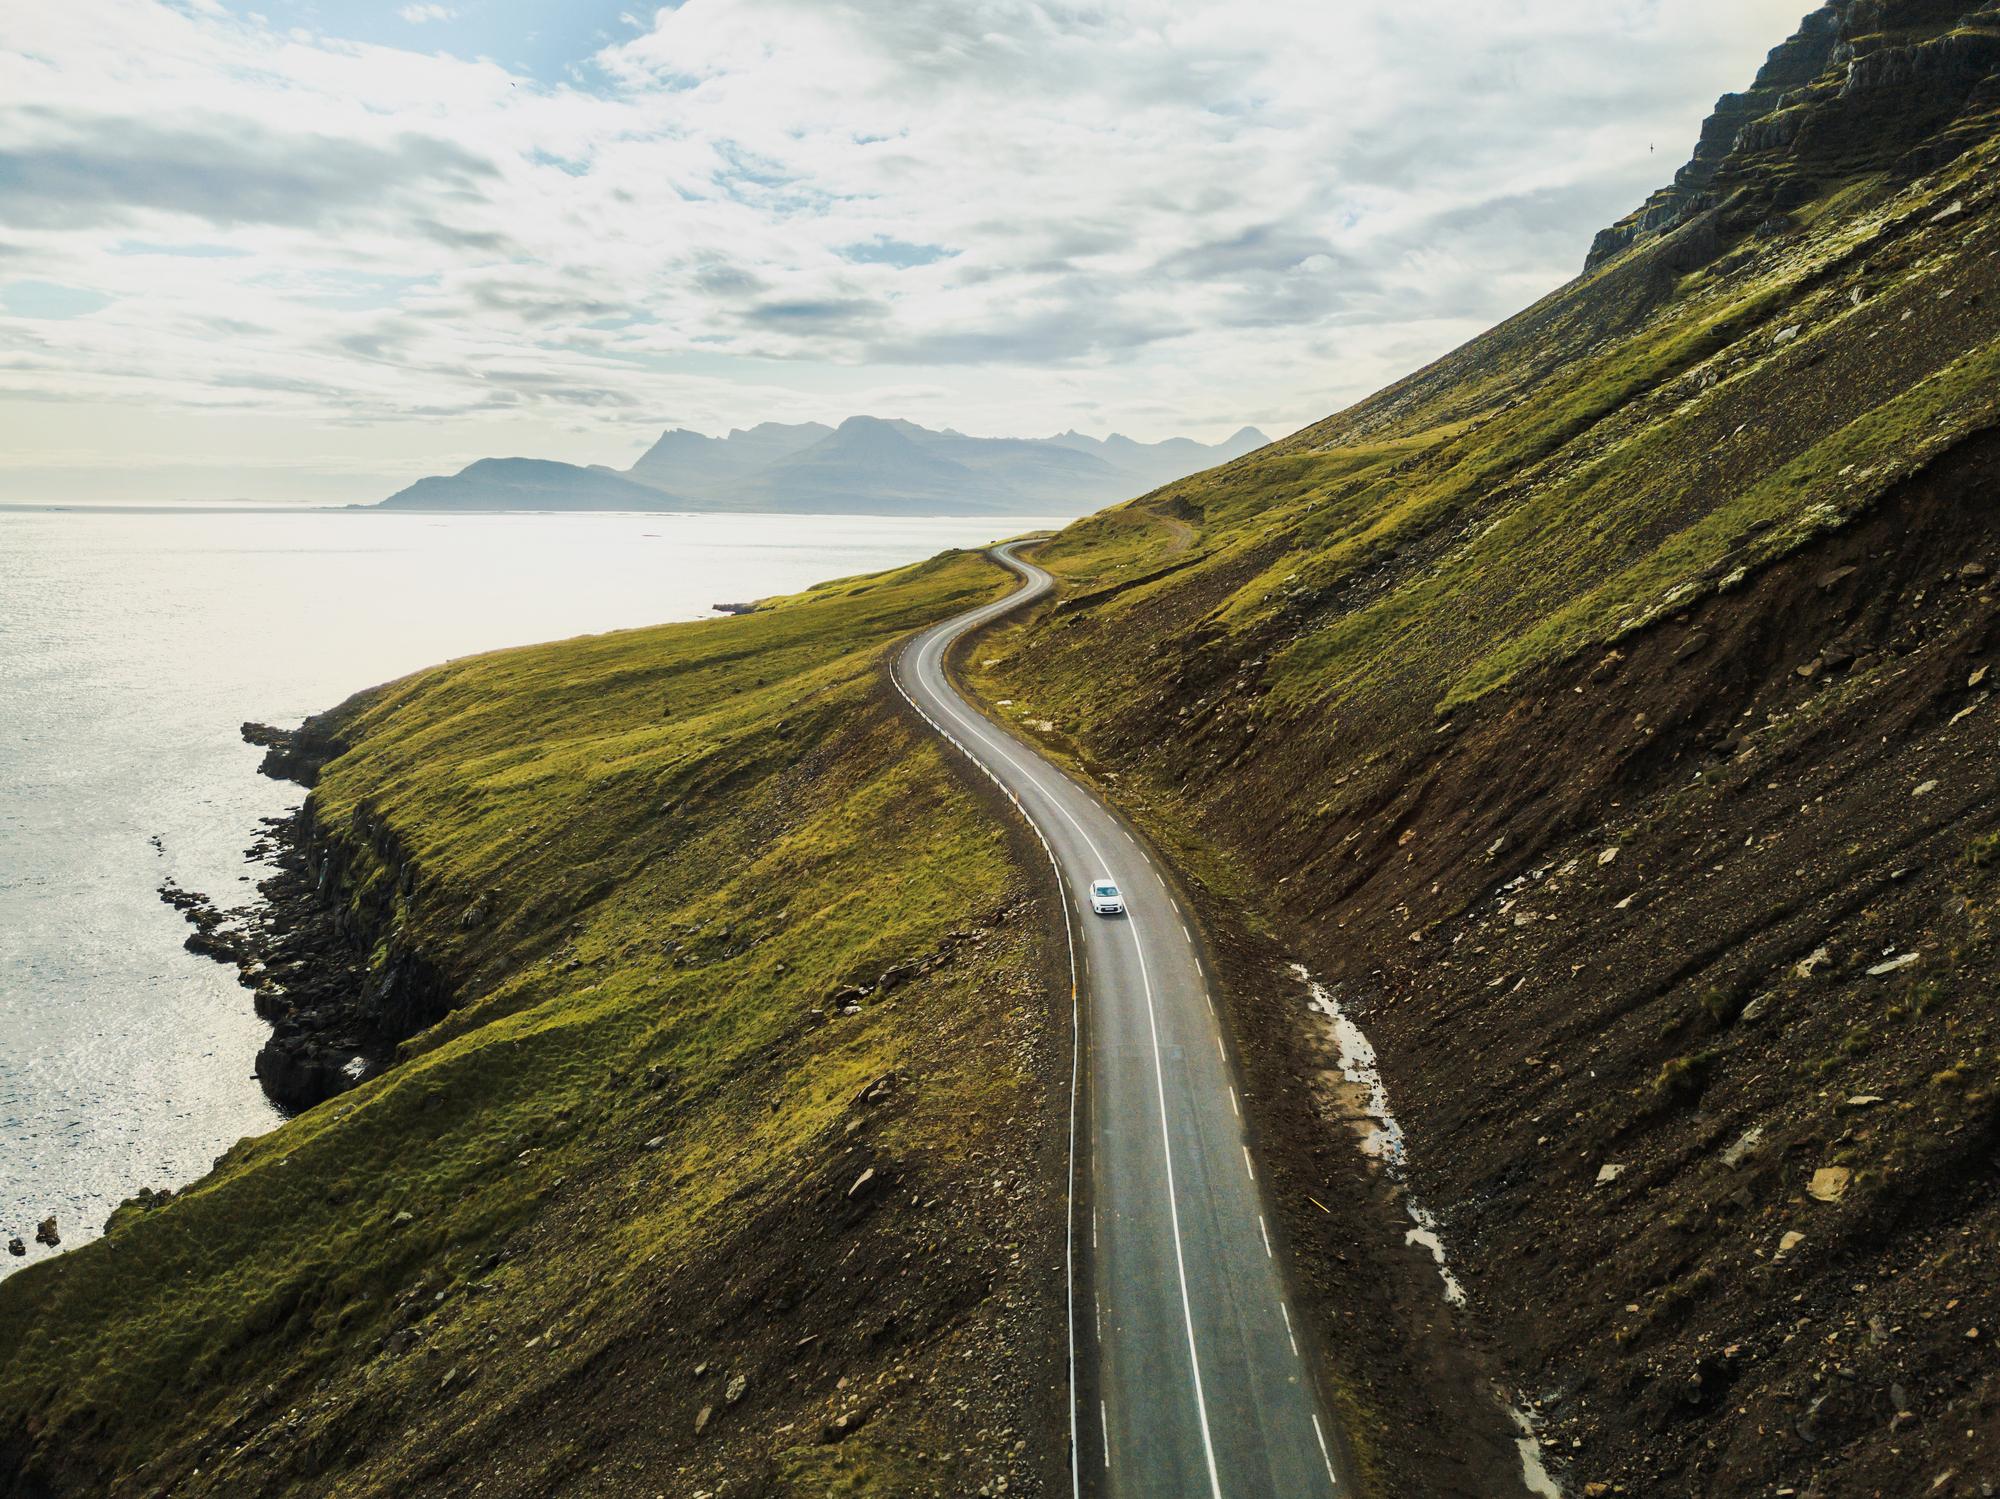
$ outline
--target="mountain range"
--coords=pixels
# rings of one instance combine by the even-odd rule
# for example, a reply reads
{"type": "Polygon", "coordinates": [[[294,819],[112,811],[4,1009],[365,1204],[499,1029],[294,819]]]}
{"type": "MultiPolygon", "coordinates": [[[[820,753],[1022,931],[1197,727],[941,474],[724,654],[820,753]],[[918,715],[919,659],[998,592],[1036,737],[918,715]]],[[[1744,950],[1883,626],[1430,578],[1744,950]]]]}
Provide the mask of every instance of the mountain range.
{"type": "Polygon", "coordinates": [[[1262,448],[1270,439],[1251,426],[1212,446],[1181,437],[1148,444],[1118,434],[1099,440],[1072,430],[1046,439],[980,438],[903,421],[856,415],[840,424],[767,422],[717,438],[680,427],[667,431],[627,470],[526,458],[483,458],[454,474],[423,478],[380,503],[385,508],[429,510],[509,510],[513,509],[761,511],[806,513],[1078,515],[1158,487],[1262,448]]]}

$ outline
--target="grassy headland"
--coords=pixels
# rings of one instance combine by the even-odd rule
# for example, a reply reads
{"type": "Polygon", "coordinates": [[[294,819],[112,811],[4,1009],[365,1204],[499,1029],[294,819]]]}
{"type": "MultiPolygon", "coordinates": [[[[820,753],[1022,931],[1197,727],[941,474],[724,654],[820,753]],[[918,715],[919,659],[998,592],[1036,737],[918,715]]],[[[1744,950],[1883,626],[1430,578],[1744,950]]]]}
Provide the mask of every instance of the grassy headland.
{"type": "Polygon", "coordinates": [[[210,1175],[160,1206],[124,1208],[102,1240],[16,1275],[0,1293],[0,1469],[25,1493],[481,1493],[829,1492],[961,1493],[1012,1473],[1017,1487],[1048,1461],[1059,1374],[1058,1292],[1040,1270],[1060,1252],[1060,1196],[1049,1079],[1066,1075],[1066,1039],[1040,983],[1042,927],[1000,830],[886,693],[879,660],[891,639],[1008,586],[984,558],[951,554],[896,573],[824,586],[739,619],[611,634],[457,661],[362,695],[317,727],[347,748],[322,771],[310,807],[330,879],[379,965],[412,950],[450,981],[460,1004],[383,1075],[228,1153],[210,1175]]]}

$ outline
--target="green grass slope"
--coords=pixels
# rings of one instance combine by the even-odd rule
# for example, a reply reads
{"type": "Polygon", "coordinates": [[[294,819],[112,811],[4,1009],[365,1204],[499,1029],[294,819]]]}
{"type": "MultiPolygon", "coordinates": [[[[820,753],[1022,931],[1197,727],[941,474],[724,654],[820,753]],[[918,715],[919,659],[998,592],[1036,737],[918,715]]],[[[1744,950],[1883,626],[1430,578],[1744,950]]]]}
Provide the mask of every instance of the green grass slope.
{"type": "Polygon", "coordinates": [[[888,694],[879,663],[887,642],[1007,586],[984,558],[951,554],[899,573],[825,586],[740,619],[627,632],[458,661],[363,695],[334,716],[346,752],[326,766],[311,801],[351,911],[370,912],[377,961],[414,949],[452,982],[462,1003],[382,1076],[228,1152],[212,1173],[160,1207],[123,1208],[104,1237],[0,1285],[0,1487],[12,1493],[333,1494],[962,1493],[1007,1476],[1021,1488],[1047,1463],[1059,1392],[1060,1182],[1054,1079],[1067,1076],[1065,1025],[1041,984],[1043,935],[1001,832],[888,694]],[[826,997],[850,983],[871,987],[852,1015],[826,997]]]}

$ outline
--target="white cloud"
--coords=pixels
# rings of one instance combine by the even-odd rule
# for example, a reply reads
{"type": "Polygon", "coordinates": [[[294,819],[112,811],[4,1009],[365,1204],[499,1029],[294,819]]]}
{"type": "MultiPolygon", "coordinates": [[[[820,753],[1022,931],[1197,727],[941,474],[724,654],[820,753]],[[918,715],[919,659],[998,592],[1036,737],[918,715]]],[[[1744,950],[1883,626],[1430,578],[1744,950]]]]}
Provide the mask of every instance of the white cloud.
{"type": "Polygon", "coordinates": [[[405,4],[398,13],[403,20],[411,24],[421,24],[434,21],[448,21],[454,19],[457,13],[454,9],[440,4],[424,3],[405,4]]]}
{"type": "MultiPolygon", "coordinates": [[[[397,425],[418,422],[515,450],[535,439],[613,459],[665,418],[705,427],[871,409],[988,432],[1124,426],[1141,435],[1299,425],[1382,383],[1542,293],[1579,267],[1590,233],[1672,174],[1717,92],[1745,84],[1802,0],[1562,0],[1302,7],[1262,0],[1116,0],[1086,9],[1020,0],[687,0],[595,59],[600,88],[546,87],[487,62],[367,45],[139,0],[24,8],[0,65],[0,277],[76,288],[101,310],[60,322],[0,320],[0,400],[260,417],[302,433],[339,422],[363,448],[404,451],[397,425]]],[[[4,448],[29,463],[44,419],[16,404],[4,448]]],[[[447,6],[409,5],[405,20],[446,19],[447,6]]]]}

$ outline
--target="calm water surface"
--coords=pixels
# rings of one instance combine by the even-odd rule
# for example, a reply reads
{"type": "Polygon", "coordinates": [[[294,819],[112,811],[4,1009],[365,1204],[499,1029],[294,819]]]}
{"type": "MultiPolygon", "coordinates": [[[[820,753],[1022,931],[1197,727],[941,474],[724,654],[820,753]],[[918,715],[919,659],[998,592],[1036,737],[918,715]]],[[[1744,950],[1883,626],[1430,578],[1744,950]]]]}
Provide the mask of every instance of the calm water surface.
{"type": "Polygon", "coordinates": [[[705,614],[718,602],[746,600],[1034,528],[1027,520],[588,515],[436,516],[327,512],[0,511],[0,1236],[29,1240],[28,1261],[0,1254],[0,1276],[50,1252],[32,1243],[35,1223],[54,1213],[66,1248],[97,1234],[112,1207],[144,1186],[176,1187],[203,1173],[228,1144],[278,1122],[250,1074],[264,1031],[230,970],[182,950],[187,927],[154,893],[165,876],[232,906],[248,898],[261,871],[244,859],[259,818],[290,810],[300,791],[255,774],[259,753],[238,738],[244,719],[291,724],[359,689],[457,654],[705,614]]]}

